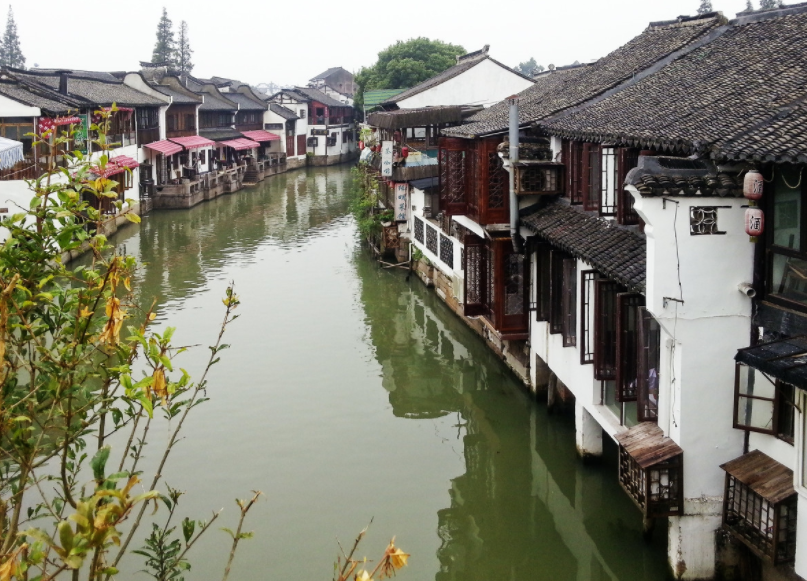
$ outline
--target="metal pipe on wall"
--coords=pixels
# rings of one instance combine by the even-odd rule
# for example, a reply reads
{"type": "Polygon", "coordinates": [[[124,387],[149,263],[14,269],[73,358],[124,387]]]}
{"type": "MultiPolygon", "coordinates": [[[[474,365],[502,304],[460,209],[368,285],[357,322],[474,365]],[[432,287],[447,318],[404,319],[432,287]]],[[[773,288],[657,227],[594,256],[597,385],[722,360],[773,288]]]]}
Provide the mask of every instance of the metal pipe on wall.
{"type": "Polygon", "coordinates": [[[522,245],[518,230],[518,218],[519,214],[518,201],[516,196],[515,181],[515,165],[519,160],[519,130],[518,97],[513,96],[508,98],[509,110],[509,179],[510,193],[509,191],[510,213],[510,230],[513,247],[516,253],[522,253],[522,245]]]}

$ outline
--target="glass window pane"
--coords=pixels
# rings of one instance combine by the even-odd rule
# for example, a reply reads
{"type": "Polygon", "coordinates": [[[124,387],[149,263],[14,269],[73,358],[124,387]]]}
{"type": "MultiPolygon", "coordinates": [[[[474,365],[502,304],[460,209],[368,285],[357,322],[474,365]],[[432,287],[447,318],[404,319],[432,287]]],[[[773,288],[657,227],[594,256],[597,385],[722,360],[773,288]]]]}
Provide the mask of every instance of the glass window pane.
{"type": "Polygon", "coordinates": [[[17,126],[13,125],[7,125],[4,129],[5,137],[9,139],[18,140],[18,135],[17,126]]]}
{"type": "Polygon", "coordinates": [[[774,253],[772,264],[772,277],[770,289],[771,295],[792,301],[803,303],[807,304],[807,261],[774,253]]]}
{"type": "Polygon", "coordinates": [[[738,401],[737,418],[736,417],[737,425],[758,430],[769,431],[773,431],[773,423],[774,403],[773,401],[740,396],[738,401]]]}
{"type": "Polygon", "coordinates": [[[800,249],[802,244],[801,237],[801,193],[800,188],[790,188],[788,184],[799,184],[799,176],[797,171],[778,170],[774,185],[774,245],[795,249],[800,249]]]}
{"type": "Polygon", "coordinates": [[[746,395],[771,399],[775,399],[776,388],[774,384],[763,374],[750,367],[743,365],[739,365],[740,376],[739,391],[741,395],[746,395]]]}

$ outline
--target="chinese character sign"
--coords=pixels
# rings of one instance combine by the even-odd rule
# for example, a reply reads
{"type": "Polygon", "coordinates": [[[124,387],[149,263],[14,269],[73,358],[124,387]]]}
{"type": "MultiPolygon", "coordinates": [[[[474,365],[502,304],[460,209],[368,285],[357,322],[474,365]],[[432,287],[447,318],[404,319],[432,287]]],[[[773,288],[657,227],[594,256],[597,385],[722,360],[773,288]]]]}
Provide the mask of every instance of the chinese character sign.
{"type": "Polygon", "coordinates": [[[408,183],[404,182],[404,183],[394,183],[395,203],[394,213],[396,222],[403,222],[407,221],[407,216],[409,204],[409,192],[408,183]]]}
{"type": "Polygon", "coordinates": [[[75,149],[79,150],[84,154],[88,153],[88,114],[86,114],[76,116],[81,119],[81,123],[73,127],[75,131],[74,137],[75,149]]]}
{"type": "Polygon", "coordinates": [[[383,141],[382,144],[381,169],[381,175],[385,177],[391,177],[393,168],[393,141],[383,141]]]}

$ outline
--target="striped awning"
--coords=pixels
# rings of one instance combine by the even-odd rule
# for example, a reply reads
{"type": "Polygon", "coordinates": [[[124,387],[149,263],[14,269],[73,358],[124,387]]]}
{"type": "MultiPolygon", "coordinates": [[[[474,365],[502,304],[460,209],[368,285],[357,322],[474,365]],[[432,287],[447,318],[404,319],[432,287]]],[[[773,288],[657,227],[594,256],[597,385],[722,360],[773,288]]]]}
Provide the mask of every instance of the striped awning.
{"type": "Polygon", "coordinates": [[[163,154],[164,155],[169,156],[182,151],[182,147],[179,145],[168,140],[162,140],[143,145],[148,148],[163,154]]]}
{"type": "Polygon", "coordinates": [[[280,141],[281,137],[279,135],[263,130],[253,130],[251,131],[247,131],[241,132],[245,137],[256,142],[280,141]]]}
{"type": "Polygon", "coordinates": [[[219,142],[218,145],[229,147],[237,151],[239,151],[256,148],[260,147],[260,144],[254,141],[244,138],[240,139],[236,139],[227,141],[219,142]]]}
{"type": "Polygon", "coordinates": [[[188,150],[206,147],[211,147],[215,146],[215,142],[209,139],[199,136],[188,136],[184,137],[180,137],[170,138],[169,141],[180,145],[188,150]]]}

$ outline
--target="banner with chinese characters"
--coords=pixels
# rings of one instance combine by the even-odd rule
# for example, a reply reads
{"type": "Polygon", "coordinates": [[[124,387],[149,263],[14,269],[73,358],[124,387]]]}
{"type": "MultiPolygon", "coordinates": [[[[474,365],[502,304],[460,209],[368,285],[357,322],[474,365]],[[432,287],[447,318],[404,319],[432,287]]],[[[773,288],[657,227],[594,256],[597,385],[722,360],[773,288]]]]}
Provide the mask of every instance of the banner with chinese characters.
{"type": "Polygon", "coordinates": [[[74,147],[84,154],[88,154],[88,115],[86,114],[76,115],[82,122],[74,127],[74,147]]]}
{"type": "Polygon", "coordinates": [[[407,182],[401,183],[394,183],[395,209],[394,216],[395,214],[395,221],[400,222],[404,222],[408,220],[409,197],[409,187],[407,182]]]}
{"type": "Polygon", "coordinates": [[[391,177],[393,169],[393,141],[383,141],[382,144],[381,169],[381,175],[385,177],[391,177]]]}

